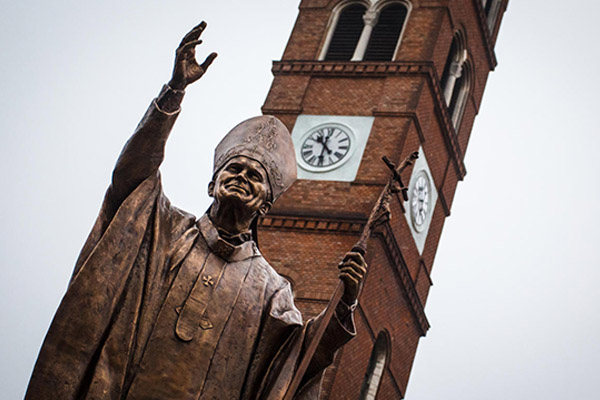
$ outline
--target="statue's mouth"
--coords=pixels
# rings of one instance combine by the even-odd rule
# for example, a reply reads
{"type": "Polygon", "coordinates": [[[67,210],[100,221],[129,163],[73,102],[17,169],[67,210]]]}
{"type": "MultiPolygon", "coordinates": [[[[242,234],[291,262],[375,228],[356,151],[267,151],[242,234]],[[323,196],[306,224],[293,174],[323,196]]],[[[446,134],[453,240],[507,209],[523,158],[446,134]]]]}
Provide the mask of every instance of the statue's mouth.
{"type": "Polygon", "coordinates": [[[248,194],[248,191],[243,187],[238,184],[234,183],[229,183],[231,184],[226,185],[226,187],[228,190],[242,194],[248,194]]]}

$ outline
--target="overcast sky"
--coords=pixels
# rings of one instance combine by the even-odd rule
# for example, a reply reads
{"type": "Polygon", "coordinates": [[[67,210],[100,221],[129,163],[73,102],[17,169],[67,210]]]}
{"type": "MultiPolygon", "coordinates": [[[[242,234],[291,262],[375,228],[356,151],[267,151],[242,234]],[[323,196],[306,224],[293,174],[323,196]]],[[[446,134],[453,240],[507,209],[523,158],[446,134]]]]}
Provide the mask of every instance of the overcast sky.
{"type": "MultiPolygon", "coordinates": [[[[511,0],[495,49],[499,64],[490,77],[466,156],[467,176],[458,186],[451,216],[447,219],[433,270],[433,287],[425,310],[432,327],[419,344],[406,398],[424,400],[453,399],[469,400],[596,399],[600,361],[600,285],[598,184],[600,172],[598,115],[600,7],[596,1],[511,0]]],[[[218,1],[54,1],[2,1],[0,65],[3,93],[0,99],[1,167],[0,254],[2,277],[0,281],[0,398],[9,400],[22,397],[42,341],[67,284],[75,259],[94,221],[117,156],[148,105],[170,75],[174,50],[184,32],[204,18],[209,23],[199,55],[218,50],[220,55],[203,79],[188,90],[182,113],[167,148],[167,158],[162,168],[165,190],[174,204],[198,215],[210,204],[205,189],[210,176],[213,148],[235,123],[258,114],[271,83],[271,60],[280,59],[297,14],[298,0],[218,1]]]]}

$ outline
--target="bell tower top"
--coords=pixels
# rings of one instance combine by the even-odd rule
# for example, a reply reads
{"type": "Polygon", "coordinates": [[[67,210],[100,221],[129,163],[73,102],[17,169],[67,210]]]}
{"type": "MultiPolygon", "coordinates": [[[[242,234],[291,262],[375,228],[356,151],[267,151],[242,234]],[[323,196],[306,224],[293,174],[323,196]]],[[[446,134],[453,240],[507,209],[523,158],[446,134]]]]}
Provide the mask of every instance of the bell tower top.
{"type": "MultiPolygon", "coordinates": [[[[302,0],[298,19],[283,56],[282,60],[358,61],[399,61],[408,60],[433,61],[436,39],[448,23],[455,30],[466,27],[456,23],[463,15],[463,6],[462,1],[434,0],[302,0]],[[405,33],[407,23],[418,26],[405,33]],[[417,10],[418,16],[411,17],[412,10],[417,10]],[[400,52],[400,43],[404,47],[400,52]]],[[[478,20],[475,25],[477,29],[468,35],[484,41],[494,67],[493,47],[498,31],[503,0],[474,0],[468,2],[478,20]]]]}

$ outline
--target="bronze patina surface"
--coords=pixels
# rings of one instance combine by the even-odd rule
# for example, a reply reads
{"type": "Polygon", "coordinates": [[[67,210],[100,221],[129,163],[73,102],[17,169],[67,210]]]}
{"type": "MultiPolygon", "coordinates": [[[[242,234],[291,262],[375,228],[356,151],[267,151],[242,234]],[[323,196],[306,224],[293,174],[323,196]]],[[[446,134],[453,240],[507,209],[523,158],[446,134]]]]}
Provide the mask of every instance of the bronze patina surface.
{"type": "MultiPolygon", "coordinates": [[[[164,157],[165,144],[178,115],[185,88],[200,78],[217,56],[213,52],[201,65],[195,61],[195,50],[206,24],[201,23],[184,37],[178,49],[172,78],[152,103],[119,157],[99,215],[78,259],[68,288],[47,334],[31,378],[26,399],[281,399],[286,391],[320,317],[305,322],[295,306],[290,284],[274,270],[262,256],[254,239],[255,218],[268,212],[273,203],[296,179],[296,166],[290,134],[280,121],[270,116],[257,117],[240,123],[224,138],[215,151],[214,175],[208,189],[214,200],[208,212],[199,219],[173,206],[162,191],[159,167],[164,157]]],[[[322,338],[295,398],[317,399],[322,371],[331,363],[336,351],[355,335],[353,311],[366,266],[361,254],[349,252],[340,265],[340,278],[344,283],[344,295],[322,338]]]]}

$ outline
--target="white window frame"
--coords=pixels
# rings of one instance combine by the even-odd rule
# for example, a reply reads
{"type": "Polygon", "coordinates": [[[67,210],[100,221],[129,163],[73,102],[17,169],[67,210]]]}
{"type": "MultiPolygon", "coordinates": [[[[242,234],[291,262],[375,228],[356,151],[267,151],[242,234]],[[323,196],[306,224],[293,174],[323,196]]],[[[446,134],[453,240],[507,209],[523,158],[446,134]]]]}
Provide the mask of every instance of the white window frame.
{"type": "Polygon", "coordinates": [[[462,85],[459,89],[460,91],[457,98],[456,103],[457,103],[453,111],[451,118],[452,124],[456,131],[458,131],[465,111],[471,89],[473,77],[472,69],[471,65],[468,60],[463,63],[462,67],[462,71],[463,81],[462,85]]]}
{"type": "Polygon", "coordinates": [[[335,6],[333,10],[328,24],[326,37],[318,57],[318,61],[324,61],[330,46],[332,38],[338,23],[340,15],[344,8],[353,4],[360,4],[365,5],[366,9],[364,17],[376,22],[370,27],[366,22],[356,47],[351,61],[363,61],[364,56],[371,36],[372,30],[376,25],[381,10],[387,6],[396,3],[404,5],[407,11],[392,57],[390,61],[394,61],[399,51],[406,27],[412,11],[413,6],[411,2],[407,0],[373,0],[369,1],[359,0],[344,0],[335,6]]]}
{"type": "Polygon", "coordinates": [[[493,34],[496,23],[497,18],[499,14],[500,7],[502,2],[502,0],[488,0],[486,1],[491,1],[493,2],[490,8],[489,14],[487,15],[486,16],[487,21],[487,26],[490,33],[491,34],[493,34]]]}
{"type": "Polygon", "coordinates": [[[382,330],[378,334],[373,346],[369,359],[365,376],[359,396],[359,400],[375,400],[381,384],[382,379],[389,361],[390,356],[391,344],[390,336],[387,330],[382,330]],[[375,357],[373,368],[370,370],[372,358],[375,357]],[[376,353],[375,352],[376,350],[382,350],[376,353]]]}
{"type": "Polygon", "coordinates": [[[473,68],[469,60],[469,54],[467,50],[467,43],[466,38],[463,32],[459,30],[453,36],[451,47],[455,41],[457,41],[456,52],[449,56],[444,67],[445,70],[448,63],[451,63],[449,72],[450,76],[446,79],[445,85],[442,89],[445,102],[449,110],[453,96],[456,90],[460,90],[457,98],[455,107],[450,116],[451,122],[455,130],[458,131],[466,106],[473,81],[473,68]],[[461,87],[457,88],[456,85],[457,81],[461,76],[463,79],[461,87]],[[454,68],[459,72],[451,72],[454,68]]]}
{"type": "Polygon", "coordinates": [[[395,61],[402,42],[403,37],[406,29],[407,23],[410,17],[413,7],[411,2],[406,0],[375,0],[374,11],[379,15],[383,8],[394,3],[398,3],[403,5],[406,7],[407,11],[403,24],[399,34],[395,49],[392,56],[391,61],[395,61]]]}
{"type": "Polygon", "coordinates": [[[319,61],[324,61],[333,37],[333,35],[337,26],[341,12],[348,6],[355,4],[363,4],[368,12],[371,5],[369,1],[359,0],[344,0],[337,4],[332,11],[328,24],[327,29],[327,34],[319,55],[318,58],[319,61]]]}

